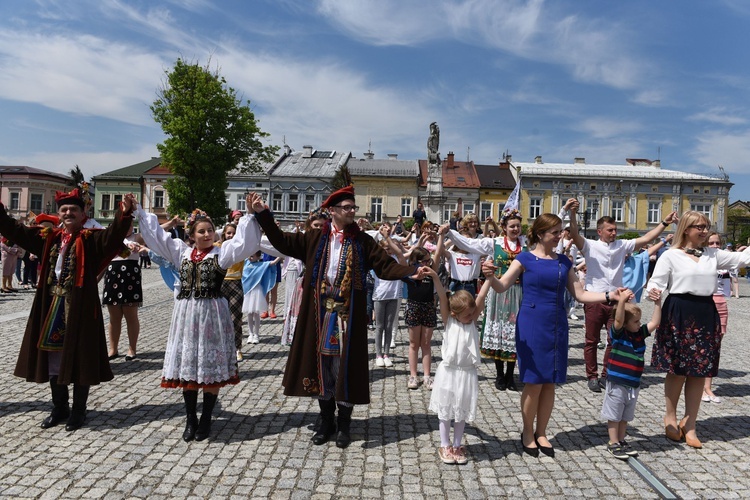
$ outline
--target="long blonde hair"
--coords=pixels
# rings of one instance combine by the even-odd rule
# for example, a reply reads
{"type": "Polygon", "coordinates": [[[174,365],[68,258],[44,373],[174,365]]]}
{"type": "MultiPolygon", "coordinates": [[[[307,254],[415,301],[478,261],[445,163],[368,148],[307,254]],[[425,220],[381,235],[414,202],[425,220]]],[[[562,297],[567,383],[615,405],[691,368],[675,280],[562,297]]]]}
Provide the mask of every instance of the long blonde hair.
{"type": "Polygon", "coordinates": [[[694,211],[686,211],[681,216],[676,230],[672,244],[672,248],[682,248],[685,244],[687,230],[692,225],[697,223],[704,224],[710,229],[711,224],[710,220],[702,213],[694,211]]]}

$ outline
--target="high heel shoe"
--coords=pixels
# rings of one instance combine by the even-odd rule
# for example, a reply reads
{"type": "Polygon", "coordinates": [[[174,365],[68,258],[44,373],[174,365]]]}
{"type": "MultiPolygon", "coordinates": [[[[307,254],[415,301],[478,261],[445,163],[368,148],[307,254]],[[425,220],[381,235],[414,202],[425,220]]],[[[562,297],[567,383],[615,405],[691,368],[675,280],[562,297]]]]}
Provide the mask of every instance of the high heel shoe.
{"type": "Polygon", "coordinates": [[[673,425],[665,425],[665,434],[667,438],[673,441],[678,442],[682,441],[684,434],[681,427],[677,427],[673,425]]]}
{"type": "Polygon", "coordinates": [[[538,457],[539,455],[539,448],[533,447],[535,448],[528,447],[524,445],[523,439],[523,435],[521,435],[521,443],[523,452],[533,457],[538,457]]]}

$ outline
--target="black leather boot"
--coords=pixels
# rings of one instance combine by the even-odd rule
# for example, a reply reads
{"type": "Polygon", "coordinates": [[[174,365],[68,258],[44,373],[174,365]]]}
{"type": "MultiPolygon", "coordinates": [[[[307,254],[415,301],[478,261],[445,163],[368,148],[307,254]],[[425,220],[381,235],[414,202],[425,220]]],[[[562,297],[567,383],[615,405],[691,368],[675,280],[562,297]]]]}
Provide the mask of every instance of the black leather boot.
{"type": "Polygon", "coordinates": [[[66,431],[74,431],[82,427],[86,420],[86,407],[90,386],[84,385],[74,384],[73,391],[73,400],[72,411],[65,427],[66,431]]]}
{"type": "Polygon", "coordinates": [[[336,446],[340,448],[345,448],[351,443],[350,431],[351,417],[353,410],[353,406],[346,406],[339,404],[338,407],[338,417],[337,419],[338,431],[336,439],[336,446]]]}
{"type": "Polygon", "coordinates": [[[331,437],[335,435],[336,431],[335,414],[336,403],[334,399],[328,400],[318,400],[320,409],[320,417],[318,427],[312,438],[313,444],[318,445],[322,445],[329,441],[331,437]]]}
{"type": "Polygon", "coordinates": [[[506,381],[503,370],[504,362],[500,360],[495,360],[495,364],[497,373],[496,377],[495,386],[497,390],[506,391],[506,381]]]}
{"type": "Polygon", "coordinates": [[[70,408],[68,403],[69,399],[68,386],[57,384],[58,376],[53,376],[50,380],[50,387],[52,396],[53,408],[51,414],[42,422],[41,427],[45,429],[55,426],[67,419],[70,415],[70,408]]]}
{"type": "Polygon", "coordinates": [[[518,391],[514,381],[514,377],[515,361],[508,361],[507,364],[507,370],[505,374],[505,384],[508,390],[513,391],[518,391]]]}
{"type": "Polygon", "coordinates": [[[184,441],[188,442],[195,439],[198,424],[197,409],[197,404],[198,390],[184,390],[183,395],[187,417],[186,426],[182,437],[184,441]]]}
{"type": "Polygon", "coordinates": [[[212,413],[218,398],[218,395],[203,391],[203,405],[201,417],[195,434],[195,441],[202,441],[207,439],[210,433],[212,420],[212,413]]]}

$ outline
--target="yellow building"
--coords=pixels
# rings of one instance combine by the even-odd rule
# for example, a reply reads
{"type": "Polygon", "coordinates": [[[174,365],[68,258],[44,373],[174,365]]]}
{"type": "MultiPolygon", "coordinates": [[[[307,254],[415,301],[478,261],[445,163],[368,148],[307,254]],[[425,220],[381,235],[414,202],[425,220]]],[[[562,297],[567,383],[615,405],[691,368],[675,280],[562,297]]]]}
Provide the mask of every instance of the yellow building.
{"type": "Polygon", "coordinates": [[[482,222],[491,217],[497,222],[501,212],[505,206],[509,196],[515,187],[516,181],[507,162],[503,162],[498,165],[486,165],[476,164],[474,165],[480,185],[479,190],[479,203],[477,215],[482,222]]]}
{"type": "Polygon", "coordinates": [[[522,194],[521,211],[525,220],[532,221],[541,213],[556,213],[569,197],[576,197],[581,204],[580,215],[583,230],[595,231],[597,219],[604,215],[613,216],[621,232],[637,232],[643,234],[657,225],[672,211],[682,213],[688,209],[704,213],[712,222],[712,230],[722,233],[726,232],[728,199],[729,191],[733,184],[723,175],[712,176],[662,169],[659,160],[627,159],[625,165],[597,165],[587,164],[584,158],[576,158],[573,164],[543,163],[541,156],[537,156],[534,162],[516,162],[509,158],[511,170],[521,181],[522,194]]]}
{"type": "Polygon", "coordinates": [[[372,222],[395,221],[397,216],[401,215],[404,219],[410,218],[417,205],[418,199],[418,180],[419,168],[417,160],[398,160],[396,155],[389,155],[389,159],[374,159],[373,153],[366,153],[364,158],[350,158],[347,164],[355,189],[357,203],[360,207],[357,213],[357,217],[368,217],[372,222]]]}

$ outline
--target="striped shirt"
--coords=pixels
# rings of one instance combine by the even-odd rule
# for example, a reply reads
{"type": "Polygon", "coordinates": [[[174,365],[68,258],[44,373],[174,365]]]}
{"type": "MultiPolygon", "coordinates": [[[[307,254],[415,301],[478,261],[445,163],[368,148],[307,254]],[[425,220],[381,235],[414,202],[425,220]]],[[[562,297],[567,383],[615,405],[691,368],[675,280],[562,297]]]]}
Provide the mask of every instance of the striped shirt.
{"type": "Polygon", "coordinates": [[[612,348],[609,359],[607,375],[608,381],[627,387],[639,387],[640,379],[644,369],[645,339],[650,335],[645,324],[636,332],[629,332],[623,328],[616,330],[613,325],[610,329],[610,336],[612,340],[612,348]]]}

